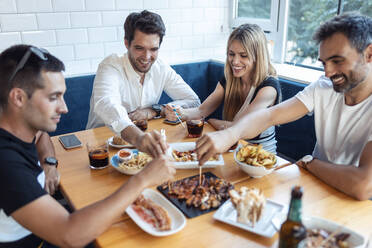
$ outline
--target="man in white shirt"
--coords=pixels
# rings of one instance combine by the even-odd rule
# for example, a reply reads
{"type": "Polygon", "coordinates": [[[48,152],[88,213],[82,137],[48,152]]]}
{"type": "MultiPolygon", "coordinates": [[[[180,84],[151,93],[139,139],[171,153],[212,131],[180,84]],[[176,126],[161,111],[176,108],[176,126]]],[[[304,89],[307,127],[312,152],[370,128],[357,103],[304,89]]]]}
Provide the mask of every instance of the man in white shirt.
{"type": "Polygon", "coordinates": [[[201,165],[207,158],[216,153],[220,153],[225,151],[240,138],[252,138],[269,126],[287,123],[298,119],[310,112],[314,113],[316,136],[317,142],[312,156],[308,155],[296,163],[301,166],[331,186],[359,200],[364,200],[372,197],[372,58],[372,18],[354,13],[348,13],[333,18],[322,25],[317,31],[313,38],[319,43],[319,61],[323,63],[325,74],[316,82],[312,83],[294,97],[280,104],[267,109],[250,114],[236,123],[230,128],[223,131],[208,134],[200,138],[197,143],[197,150],[201,165]]]}
{"type": "Polygon", "coordinates": [[[119,133],[127,141],[135,145],[140,149],[151,154],[156,150],[158,140],[158,133],[154,132],[145,134],[134,125],[132,121],[155,118],[166,115],[162,107],[158,102],[163,90],[173,99],[175,104],[187,107],[194,107],[200,105],[200,100],[195,93],[171,67],[158,58],[158,53],[165,31],[165,27],[161,17],[157,14],[145,10],[139,13],[131,13],[127,18],[124,25],[125,35],[125,45],[128,51],[124,56],[110,55],[100,63],[95,79],[90,104],[90,111],[87,125],[87,129],[105,125],[110,126],[114,132],[119,133]]]}

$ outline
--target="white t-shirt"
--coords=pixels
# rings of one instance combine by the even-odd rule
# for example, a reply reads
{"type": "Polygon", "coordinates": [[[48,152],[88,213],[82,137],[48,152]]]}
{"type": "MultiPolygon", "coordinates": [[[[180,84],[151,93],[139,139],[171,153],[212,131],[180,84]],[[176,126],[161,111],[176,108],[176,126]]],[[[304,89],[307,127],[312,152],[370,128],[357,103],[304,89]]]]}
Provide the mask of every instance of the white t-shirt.
{"type": "Polygon", "coordinates": [[[146,73],[143,85],[140,82],[140,76],[133,68],[129,61],[128,54],[121,56],[113,54],[103,60],[100,64],[95,77],[92,95],[90,101],[90,111],[87,125],[87,129],[105,125],[110,126],[117,134],[128,126],[133,124],[127,114],[139,108],[143,108],[150,107],[154,104],[158,103],[162,94],[163,90],[175,101],[172,103],[186,107],[195,107],[199,106],[200,102],[199,98],[187,83],[167,64],[158,58],[154,63],[149,71],[146,73]]]}
{"type": "Polygon", "coordinates": [[[315,128],[317,142],[313,152],[313,156],[321,160],[337,164],[343,164],[359,166],[359,160],[362,152],[366,144],[372,140],[372,94],[359,104],[352,106],[345,105],[345,98],[343,93],[338,93],[333,89],[332,82],[323,75],[319,80],[309,85],[295,96],[308,108],[309,112],[314,112],[315,128]]]}

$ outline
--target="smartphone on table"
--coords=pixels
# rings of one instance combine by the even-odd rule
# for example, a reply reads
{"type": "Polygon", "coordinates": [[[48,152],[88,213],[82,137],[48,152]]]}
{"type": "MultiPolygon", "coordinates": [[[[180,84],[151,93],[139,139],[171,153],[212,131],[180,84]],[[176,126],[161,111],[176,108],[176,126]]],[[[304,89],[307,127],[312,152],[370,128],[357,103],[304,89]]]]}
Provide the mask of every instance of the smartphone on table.
{"type": "Polygon", "coordinates": [[[165,118],[163,122],[166,124],[173,125],[177,125],[181,123],[182,122],[178,120],[174,121],[173,121],[166,119],[165,118]]]}
{"type": "Polygon", "coordinates": [[[70,149],[75,148],[83,146],[82,145],[81,141],[73,134],[68,134],[70,135],[61,136],[58,138],[61,143],[65,149],[70,149]]]}

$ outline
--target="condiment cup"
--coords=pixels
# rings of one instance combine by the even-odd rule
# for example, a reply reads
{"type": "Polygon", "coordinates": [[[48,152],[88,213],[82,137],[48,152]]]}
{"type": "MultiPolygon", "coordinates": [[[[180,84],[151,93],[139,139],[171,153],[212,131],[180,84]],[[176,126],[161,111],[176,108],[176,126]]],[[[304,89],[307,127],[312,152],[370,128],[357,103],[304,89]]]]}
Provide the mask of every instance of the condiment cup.
{"type": "Polygon", "coordinates": [[[122,149],[118,151],[117,155],[119,159],[119,162],[123,162],[128,161],[133,157],[133,152],[131,150],[127,149],[122,149]]]}

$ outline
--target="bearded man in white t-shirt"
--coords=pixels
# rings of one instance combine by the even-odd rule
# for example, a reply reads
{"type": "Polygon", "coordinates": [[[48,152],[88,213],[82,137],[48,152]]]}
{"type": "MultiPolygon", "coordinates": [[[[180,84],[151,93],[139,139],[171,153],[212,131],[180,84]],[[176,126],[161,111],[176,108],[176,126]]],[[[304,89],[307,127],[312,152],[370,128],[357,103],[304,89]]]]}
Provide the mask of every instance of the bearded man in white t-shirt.
{"type": "Polygon", "coordinates": [[[359,200],[364,200],[372,197],[372,18],[355,13],[347,13],[335,17],[320,26],[313,38],[319,43],[319,59],[324,67],[325,75],[292,98],[280,104],[264,110],[249,114],[236,123],[232,127],[222,131],[206,134],[197,141],[197,151],[201,165],[211,156],[225,151],[240,138],[252,138],[270,126],[282,124],[296,120],[313,111],[314,115],[317,142],[312,155],[307,155],[296,163],[301,166],[331,186],[359,200]]]}

